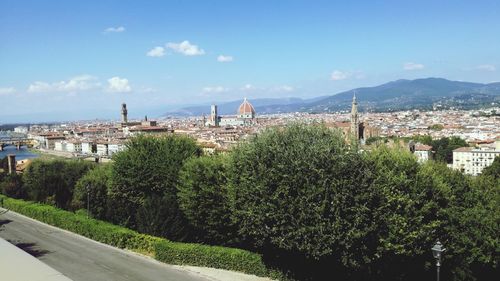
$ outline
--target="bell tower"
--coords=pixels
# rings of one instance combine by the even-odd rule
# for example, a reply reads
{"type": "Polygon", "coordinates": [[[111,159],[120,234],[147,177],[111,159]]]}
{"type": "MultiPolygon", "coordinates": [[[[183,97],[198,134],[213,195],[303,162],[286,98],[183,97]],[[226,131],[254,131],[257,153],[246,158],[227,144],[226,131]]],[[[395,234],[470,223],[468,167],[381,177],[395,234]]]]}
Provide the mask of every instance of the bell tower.
{"type": "Polygon", "coordinates": [[[123,123],[127,123],[128,121],[127,116],[128,112],[126,106],[126,104],[124,103],[122,103],[121,116],[121,122],[123,123]]]}
{"type": "Polygon", "coordinates": [[[359,127],[360,123],[358,113],[357,103],[355,93],[354,93],[353,97],[351,114],[350,118],[351,124],[351,133],[353,137],[357,140],[359,140],[360,137],[359,132],[359,127]]]}

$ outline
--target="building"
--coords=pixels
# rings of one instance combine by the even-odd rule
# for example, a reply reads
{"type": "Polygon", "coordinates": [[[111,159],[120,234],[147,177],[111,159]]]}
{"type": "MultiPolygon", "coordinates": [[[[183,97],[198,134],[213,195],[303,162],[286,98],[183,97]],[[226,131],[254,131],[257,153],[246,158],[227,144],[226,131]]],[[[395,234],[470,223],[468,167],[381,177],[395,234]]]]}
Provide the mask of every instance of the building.
{"type": "Polygon", "coordinates": [[[431,159],[432,159],[432,146],[425,145],[423,144],[418,143],[414,146],[414,150],[413,152],[416,157],[418,162],[421,163],[425,162],[431,159]]]}
{"type": "MultiPolygon", "coordinates": [[[[44,148],[46,149],[53,150],[55,149],[55,144],[56,142],[60,142],[66,139],[65,138],[64,136],[59,136],[55,135],[57,136],[47,136],[45,139],[45,144],[44,148]]],[[[62,143],[61,146],[62,148],[62,143]]]]}
{"type": "Polygon", "coordinates": [[[210,120],[205,125],[217,127],[222,126],[251,126],[256,124],[256,112],[252,104],[245,98],[241,105],[239,107],[237,111],[235,116],[218,116],[217,107],[215,104],[211,106],[211,111],[210,120]]]}
{"type": "Polygon", "coordinates": [[[108,154],[108,143],[106,142],[98,142],[96,145],[96,151],[97,155],[103,156],[107,156],[108,154]]]}
{"type": "Polygon", "coordinates": [[[126,124],[128,121],[128,110],[127,112],[126,104],[124,103],[122,103],[121,116],[121,122],[126,124]]]}
{"type": "Polygon", "coordinates": [[[72,140],[66,143],[66,149],[68,152],[75,153],[81,153],[82,151],[82,146],[81,142],[72,140]]]}
{"type": "Polygon", "coordinates": [[[63,141],[56,141],[54,144],[54,150],[57,151],[66,151],[66,147],[67,145],[66,141],[62,140],[63,141]]]}
{"type": "Polygon", "coordinates": [[[362,133],[360,135],[360,131],[362,131],[360,127],[360,122],[358,113],[356,97],[354,93],[353,97],[351,113],[350,119],[351,123],[350,131],[353,138],[357,140],[361,139],[363,138],[362,133]]]}
{"type": "Polygon", "coordinates": [[[87,141],[83,141],[81,144],[81,152],[84,154],[91,154],[96,152],[95,144],[92,142],[87,141]]]}
{"type": "Polygon", "coordinates": [[[15,127],[14,130],[15,133],[21,133],[25,134],[28,133],[28,127],[24,126],[17,126],[19,127],[15,127]]]}
{"type": "Polygon", "coordinates": [[[108,143],[108,155],[111,156],[116,153],[125,149],[126,148],[125,144],[122,143],[124,142],[116,141],[112,141],[108,143]]]}
{"type": "Polygon", "coordinates": [[[458,170],[466,174],[472,175],[476,176],[482,173],[482,170],[486,167],[490,166],[494,162],[495,157],[500,156],[500,150],[493,146],[488,147],[482,147],[478,148],[468,147],[464,147],[453,150],[453,161],[452,165],[453,169],[458,170]]]}

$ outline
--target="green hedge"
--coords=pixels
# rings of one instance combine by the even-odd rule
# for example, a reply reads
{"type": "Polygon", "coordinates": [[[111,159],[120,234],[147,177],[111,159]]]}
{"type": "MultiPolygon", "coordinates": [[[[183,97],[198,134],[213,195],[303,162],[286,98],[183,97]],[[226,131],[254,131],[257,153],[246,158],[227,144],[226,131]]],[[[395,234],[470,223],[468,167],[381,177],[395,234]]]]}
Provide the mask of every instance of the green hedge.
{"type": "Polygon", "coordinates": [[[165,239],[139,233],[132,230],[105,222],[89,218],[81,214],[77,214],[59,209],[52,206],[10,198],[0,195],[4,200],[4,207],[21,214],[46,223],[81,235],[106,244],[153,255],[155,259],[170,264],[199,266],[238,271],[259,276],[269,276],[282,279],[281,274],[266,268],[260,255],[245,250],[215,246],[210,246],[198,244],[173,242],[165,239]]]}

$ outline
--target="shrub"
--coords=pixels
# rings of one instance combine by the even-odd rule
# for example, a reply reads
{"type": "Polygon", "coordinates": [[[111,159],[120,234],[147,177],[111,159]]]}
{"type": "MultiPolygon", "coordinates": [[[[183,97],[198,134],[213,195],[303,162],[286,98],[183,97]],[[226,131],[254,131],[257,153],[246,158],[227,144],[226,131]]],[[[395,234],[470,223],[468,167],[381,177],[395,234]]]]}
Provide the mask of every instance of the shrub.
{"type": "Polygon", "coordinates": [[[145,254],[153,255],[157,260],[171,264],[201,266],[231,270],[263,276],[270,275],[277,277],[282,277],[279,273],[267,269],[262,260],[260,255],[239,249],[174,242],[161,238],[139,233],[129,229],[111,224],[59,209],[52,206],[6,198],[0,195],[5,199],[5,207],[11,210],[35,219],[70,231],[100,242],[117,247],[130,249],[145,254]]]}
{"type": "MultiPolygon", "coordinates": [[[[172,135],[164,137],[153,137],[139,136],[131,139],[127,144],[127,149],[114,155],[114,160],[111,177],[113,183],[109,194],[110,198],[109,218],[116,223],[137,229],[138,223],[136,216],[138,211],[148,199],[154,198],[173,198],[169,213],[162,213],[162,218],[171,222],[183,216],[177,205],[177,192],[178,174],[185,160],[193,156],[198,156],[201,151],[193,139],[185,136],[172,135]]],[[[152,222],[162,224],[158,217],[141,217],[144,223],[148,224],[152,222]]],[[[186,233],[175,233],[172,238],[181,237],[186,233]]],[[[181,218],[177,225],[184,224],[181,218]]],[[[185,232],[182,228],[178,231],[185,232]]],[[[148,215],[144,211],[142,215],[148,215]]],[[[152,228],[157,229],[157,225],[152,228]]]]}
{"type": "Polygon", "coordinates": [[[100,219],[106,219],[108,199],[108,192],[111,185],[110,180],[111,168],[111,164],[103,164],[89,171],[81,178],[76,183],[71,206],[73,210],[87,208],[87,200],[90,199],[91,203],[90,206],[90,215],[95,218],[100,219]],[[87,186],[89,189],[90,198],[87,197],[87,186]]]}
{"type": "Polygon", "coordinates": [[[27,194],[25,189],[24,189],[21,176],[20,176],[16,174],[11,174],[13,175],[4,175],[0,180],[0,192],[10,197],[15,198],[22,199],[27,197],[27,194]]]}
{"type": "Polygon", "coordinates": [[[228,195],[225,163],[227,159],[220,156],[206,156],[198,158],[193,158],[187,161],[180,173],[180,181],[178,187],[178,198],[181,209],[190,223],[194,226],[204,242],[212,244],[223,245],[228,245],[235,237],[235,229],[231,222],[230,217],[231,212],[229,202],[228,195]]]}
{"type": "Polygon", "coordinates": [[[195,266],[212,267],[229,270],[233,270],[253,274],[260,276],[265,276],[268,272],[261,259],[260,255],[243,250],[231,248],[227,248],[216,246],[209,246],[197,244],[181,243],[164,240],[156,244],[155,251],[155,258],[161,261],[171,264],[182,264],[195,266]]]}
{"type": "Polygon", "coordinates": [[[73,190],[76,182],[89,170],[94,167],[96,163],[72,160],[47,160],[35,159],[27,168],[23,176],[23,181],[30,199],[39,202],[53,202],[56,206],[64,209],[68,209],[73,195],[73,190]]]}
{"type": "Polygon", "coordinates": [[[239,232],[242,237],[257,247],[264,250],[283,250],[309,258],[318,259],[340,254],[342,263],[355,267],[367,256],[364,252],[366,248],[363,244],[364,239],[370,235],[373,224],[370,198],[373,193],[370,189],[370,172],[361,155],[346,143],[341,133],[321,126],[294,125],[283,129],[270,129],[235,149],[232,155],[229,170],[230,191],[235,222],[239,227],[239,232]]]}

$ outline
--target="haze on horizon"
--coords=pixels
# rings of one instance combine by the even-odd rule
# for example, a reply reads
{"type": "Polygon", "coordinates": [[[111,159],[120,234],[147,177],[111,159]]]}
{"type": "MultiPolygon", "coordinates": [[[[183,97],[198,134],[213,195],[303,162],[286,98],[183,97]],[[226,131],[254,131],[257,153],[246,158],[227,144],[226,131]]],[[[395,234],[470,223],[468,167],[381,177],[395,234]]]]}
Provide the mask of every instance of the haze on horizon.
{"type": "Polygon", "coordinates": [[[499,81],[500,53],[500,37],[494,32],[500,29],[500,1],[379,1],[246,1],[116,1],[45,1],[5,0],[0,2],[0,123],[106,118],[119,118],[120,103],[126,102],[133,116],[154,115],[184,105],[269,97],[294,97],[309,98],[336,93],[357,87],[378,85],[392,80],[431,77],[485,83],[499,81]]]}

